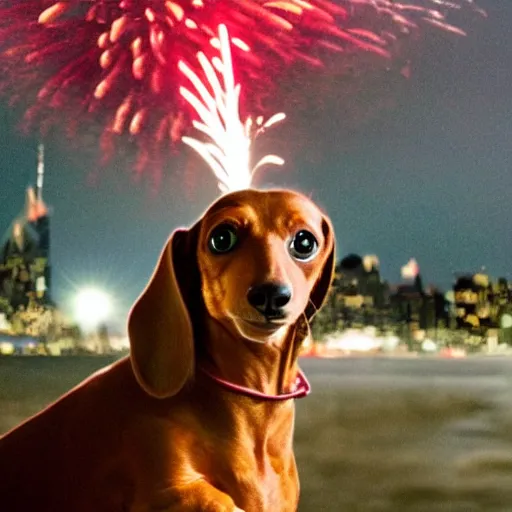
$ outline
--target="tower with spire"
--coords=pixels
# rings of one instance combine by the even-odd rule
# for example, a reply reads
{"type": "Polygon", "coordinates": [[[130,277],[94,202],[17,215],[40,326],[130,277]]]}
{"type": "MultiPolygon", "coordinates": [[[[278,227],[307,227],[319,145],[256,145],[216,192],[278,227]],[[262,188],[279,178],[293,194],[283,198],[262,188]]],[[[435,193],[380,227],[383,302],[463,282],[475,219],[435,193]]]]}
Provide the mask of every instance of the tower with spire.
{"type": "Polygon", "coordinates": [[[36,187],[27,187],[25,208],[22,214],[14,220],[0,248],[0,299],[4,298],[3,303],[7,302],[11,311],[15,311],[22,307],[27,307],[30,301],[45,305],[51,304],[50,227],[50,219],[48,209],[43,200],[44,166],[44,144],[39,144],[38,149],[36,187]]]}

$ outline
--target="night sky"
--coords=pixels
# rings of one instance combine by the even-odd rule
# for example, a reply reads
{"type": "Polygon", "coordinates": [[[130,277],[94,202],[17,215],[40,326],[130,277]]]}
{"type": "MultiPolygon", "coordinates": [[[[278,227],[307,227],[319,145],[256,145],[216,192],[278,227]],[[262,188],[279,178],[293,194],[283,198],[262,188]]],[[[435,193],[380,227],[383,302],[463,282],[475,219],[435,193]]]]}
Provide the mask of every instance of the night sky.
{"type": "MultiPolygon", "coordinates": [[[[351,252],[378,255],[383,276],[394,284],[400,280],[400,267],[415,256],[425,282],[448,288],[455,272],[473,272],[485,267],[491,276],[512,278],[512,238],[509,225],[512,218],[512,5],[510,0],[479,1],[489,14],[487,20],[471,16],[466,39],[429,29],[414,46],[411,77],[408,81],[396,73],[383,73],[382,69],[368,74],[364,89],[349,96],[338,94],[346,83],[334,75],[304,79],[302,91],[282,99],[282,107],[290,118],[275,128],[266,146],[287,159],[284,169],[264,171],[258,184],[290,187],[311,195],[330,214],[336,230],[339,258],[351,252]]],[[[218,195],[216,183],[194,154],[187,152],[187,158],[196,160],[186,185],[171,177],[187,165],[184,155],[170,162],[157,194],[153,192],[150,179],[135,182],[126,161],[113,166],[94,180],[90,179],[96,165],[90,151],[77,151],[64,139],[47,143],[44,199],[52,208],[52,253],[54,272],[54,294],[59,302],[68,302],[73,290],[87,284],[99,285],[116,297],[119,324],[151,273],[165,239],[176,226],[191,224],[218,195]]],[[[16,116],[4,106],[0,114],[0,236],[23,207],[26,186],[35,182],[36,141],[21,135],[15,128],[16,116]]]]}

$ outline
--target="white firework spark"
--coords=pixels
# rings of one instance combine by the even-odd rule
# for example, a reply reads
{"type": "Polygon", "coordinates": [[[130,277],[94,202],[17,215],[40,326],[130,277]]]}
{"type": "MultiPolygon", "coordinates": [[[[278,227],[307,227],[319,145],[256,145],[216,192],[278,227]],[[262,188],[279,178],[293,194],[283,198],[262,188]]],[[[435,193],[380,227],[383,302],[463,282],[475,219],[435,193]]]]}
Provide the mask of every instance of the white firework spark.
{"type": "Polygon", "coordinates": [[[210,61],[203,52],[198,52],[197,57],[205,76],[204,83],[199,77],[186,63],[180,60],[178,68],[187,77],[195,89],[195,93],[184,87],[180,87],[180,93],[196,112],[200,120],[193,120],[193,126],[209,138],[207,143],[196,138],[185,136],[181,140],[194,149],[207,163],[218,180],[219,188],[223,193],[250,188],[256,171],[266,164],[281,165],[285,162],[281,157],[271,154],[266,155],[259,160],[257,164],[251,167],[251,149],[255,138],[267,128],[285,118],[285,113],[275,114],[265,122],[261,116],[253,120],[250,116],[243,123],[240,118],[239,105],[241,86],[235,83],[228,32],[225,25],[219,25],[219,41],[212,41],[220,50],[220,58],[215,57],[210,61]]]}

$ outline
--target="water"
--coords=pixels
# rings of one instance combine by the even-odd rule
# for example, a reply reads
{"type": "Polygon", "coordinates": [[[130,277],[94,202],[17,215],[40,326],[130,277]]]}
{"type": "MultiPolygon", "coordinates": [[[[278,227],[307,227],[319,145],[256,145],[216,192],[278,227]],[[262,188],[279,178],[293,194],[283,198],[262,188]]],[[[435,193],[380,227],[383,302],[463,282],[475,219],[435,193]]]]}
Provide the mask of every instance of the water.
{"type": "MultiPolygon", "coordinates": [[[[362,358],[358,359],[324,360],[305,359],[301,363],[313,386],[313,395],[297,402],[296,452],[301,480],[301,512],[328,511],[369,512],[435,512],[512,511],[512,360],[501,358],[480,358],[460,360],[362,358]]],[[[40,409],[83,378],[112,360],[99,358],[0,358],[0,433],[40,409]]]]}

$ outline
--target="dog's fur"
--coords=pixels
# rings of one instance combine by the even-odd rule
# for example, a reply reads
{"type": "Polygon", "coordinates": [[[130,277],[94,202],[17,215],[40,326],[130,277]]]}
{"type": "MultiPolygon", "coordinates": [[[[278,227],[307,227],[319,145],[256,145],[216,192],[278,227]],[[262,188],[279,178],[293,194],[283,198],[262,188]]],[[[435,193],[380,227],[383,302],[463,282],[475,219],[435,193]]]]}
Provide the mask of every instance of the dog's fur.
{"type": "Polygon", "coordinates": [[[297,510],[299,485],[292,445],[294,414],[294,400],[266,401],[231,392],[212,380],[202,369],[231,382],[271,395],[289,392],[296,378],[298,349],[309,332],[309,321],[323,302],[331,282],[334,262],[334,237],[330,222],[310,200],[300,194],[282,190],[263,191],[247,190],[226,195],[217,201],[191,229],[176,230],[165,246],[151,280],[131,310],[128,326],[131,348],[130,356],[94,374],[52,405],[0,438],[0,509],[10,512],[111,512],[124,511],[289,512],[297,510]],[[270,318],[248,302],[248,290],[268,282],[288,286],[292,296],[277,318],[270,318]],[[298,261],[289,252],[290,239],[300,230],[309,230],[318,240],[318,253],[309,261],[298,261]],[[234,249],[224,254],[213,254],[208,242],[213,228],[227,222],[236,228],[238,241],[234,249]]]}

